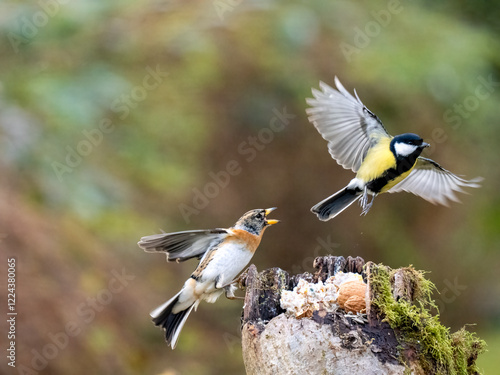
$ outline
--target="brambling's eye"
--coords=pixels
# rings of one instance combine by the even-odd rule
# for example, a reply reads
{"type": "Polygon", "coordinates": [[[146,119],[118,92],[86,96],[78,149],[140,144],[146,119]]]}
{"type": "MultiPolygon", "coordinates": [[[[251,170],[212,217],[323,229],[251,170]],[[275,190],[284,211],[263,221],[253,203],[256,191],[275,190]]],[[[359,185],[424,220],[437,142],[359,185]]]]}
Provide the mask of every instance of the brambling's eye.
{"type": "Polygon", "coordinates": [[[259,212],[256,216],[257,219],[262,219],[263,217],[264,216],[260,213],[259,212]]]}

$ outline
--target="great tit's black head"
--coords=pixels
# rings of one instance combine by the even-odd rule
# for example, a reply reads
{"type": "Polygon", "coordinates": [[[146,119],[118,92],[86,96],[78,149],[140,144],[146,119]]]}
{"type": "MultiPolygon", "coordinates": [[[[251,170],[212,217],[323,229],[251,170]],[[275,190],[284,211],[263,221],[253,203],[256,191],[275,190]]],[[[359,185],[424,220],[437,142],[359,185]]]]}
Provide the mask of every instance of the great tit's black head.
{"type": "Polygon", "coordinates": [[[248,212],[243,215],[237,222],[233,228],[242,229],[247,231],[253,234],[259,235],[263,229],[270,225],[276,224],[280,220],[267,219],[267,215],[268,215],[277,208],[275,206],[274,208],[262,209],[255,209],[248,212]]]}
{"type": "Polygon", "coordinates": [[[393,138],[390,145],[391,151],[398,157],[407,157],[411,155],[416,156],[420,155],[423,149],[430,146],[428,143],[424,142],[422,138],[415,134],[409,133],[399,135],[393,138]]]}

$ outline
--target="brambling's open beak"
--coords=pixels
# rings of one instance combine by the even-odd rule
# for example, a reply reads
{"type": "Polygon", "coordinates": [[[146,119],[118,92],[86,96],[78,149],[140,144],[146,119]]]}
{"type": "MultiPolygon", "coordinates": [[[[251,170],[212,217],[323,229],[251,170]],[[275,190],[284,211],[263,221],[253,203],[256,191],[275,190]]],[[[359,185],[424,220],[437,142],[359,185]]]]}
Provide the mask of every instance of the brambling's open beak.
{"type": "MultiPolygon", "coordinates": [[[[279,220],[272,219],[268,221],[266,217],[266,223],[268,225],[273,225],[279,222],[279,220]]],[[[271,208],[265,209],[265,214],[267,218],[267,214],[268,215],[278,207],[275,207],[271,208]]]]}

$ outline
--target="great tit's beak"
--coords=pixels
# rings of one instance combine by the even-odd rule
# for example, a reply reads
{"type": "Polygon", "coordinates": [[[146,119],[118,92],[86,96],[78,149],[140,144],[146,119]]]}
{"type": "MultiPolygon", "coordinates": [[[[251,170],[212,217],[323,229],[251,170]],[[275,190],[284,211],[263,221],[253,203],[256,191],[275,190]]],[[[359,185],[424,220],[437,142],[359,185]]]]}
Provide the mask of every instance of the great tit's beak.
{"type": "Polygon", "coordinates": [[[421,146],[419,147],[424,148],[430,147],[430,144],[425,142],[422,142],[421,146]]]}
{"type": "MultiPolygon", "coordinates": [[[[272,219],[268,221],[266,217],[266,223],[268,225],[273,225],[279,222],[279,220],[272,219]]],[[[265,216],[267,217],[270,213],[276,209],[278,207],[275,207],[271,208],[265,209],[265,216]]]]}

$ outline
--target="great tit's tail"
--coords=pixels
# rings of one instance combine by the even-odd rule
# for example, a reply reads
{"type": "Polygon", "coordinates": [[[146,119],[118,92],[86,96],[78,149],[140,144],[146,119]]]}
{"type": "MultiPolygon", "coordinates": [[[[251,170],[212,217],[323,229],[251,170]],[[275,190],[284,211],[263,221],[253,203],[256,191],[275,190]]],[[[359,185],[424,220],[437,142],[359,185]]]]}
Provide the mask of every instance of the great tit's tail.
{"type": "Polygon", "coordinates": [[[339,214],[362,196],[361,192],[358,190],[344,188],[331,196],[320,202],[311,208],[311,211],[317,215],[319,219],[323,221],[327,221],[333,218],[339,214]]]}
{"type": "Polygon", "coordinates": [[[163,328],[165,332],[165,338],[168,345],[175,349],[179,335],[187,319],[193,308],[196,308],[199,301],[195,301],[183,310],[175,313],[172,311],[178,302],[182,291],[181,291],[171,299],[158,307],[150,313],[150,314],[155,325],[163,328]]]}

